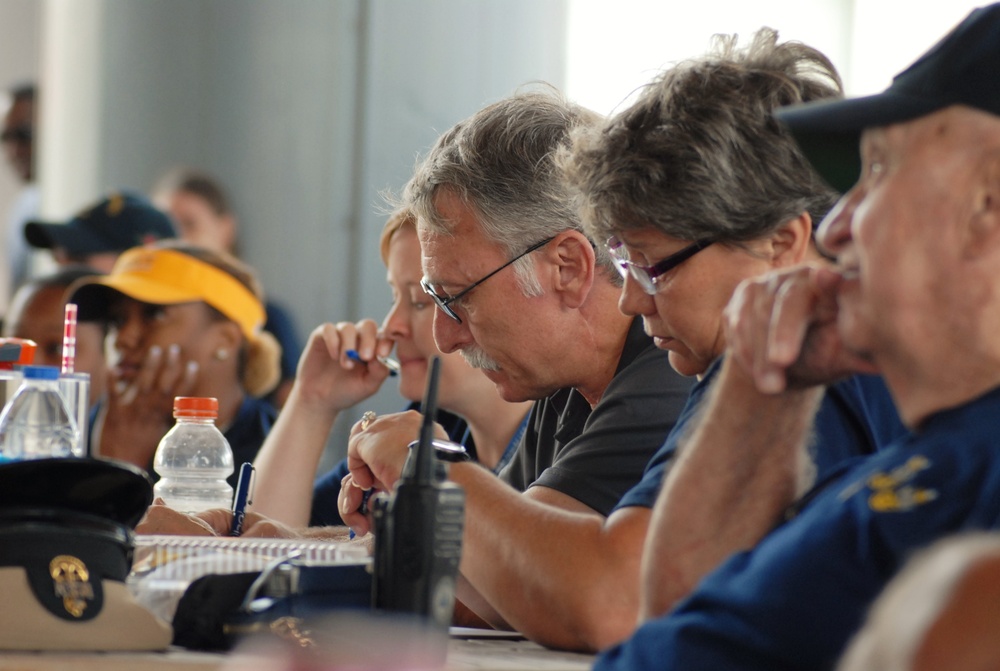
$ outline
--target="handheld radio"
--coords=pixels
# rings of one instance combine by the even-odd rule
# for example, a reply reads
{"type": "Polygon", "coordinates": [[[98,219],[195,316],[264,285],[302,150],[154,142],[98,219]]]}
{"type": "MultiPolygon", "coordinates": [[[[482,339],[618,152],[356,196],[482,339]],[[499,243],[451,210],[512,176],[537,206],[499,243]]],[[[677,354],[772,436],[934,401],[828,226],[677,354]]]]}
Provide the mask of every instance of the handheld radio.
{"type": "Polygon", "coordinates": [[[393,493],[376,495],[373,507],[374,551],[373,602],[376,609],[420,615],[445,629],[450,625],[453,613],[456,581],[460,559],[465,507],[464,491],[458,486],[446,480],[446,466],[434,456],[433,438],[440,359],[433,357],[422,407],[423,420],[417,445],[411,451],[393,493]]]}

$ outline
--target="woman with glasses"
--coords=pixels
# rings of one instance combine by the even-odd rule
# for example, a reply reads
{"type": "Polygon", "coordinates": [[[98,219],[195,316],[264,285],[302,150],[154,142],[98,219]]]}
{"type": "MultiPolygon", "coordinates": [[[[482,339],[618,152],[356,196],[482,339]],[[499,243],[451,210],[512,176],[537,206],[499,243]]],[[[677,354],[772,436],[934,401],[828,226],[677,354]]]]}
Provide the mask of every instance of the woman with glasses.
{"type": "Polygon", "coordinates": [[[415,405],[423,396],[431,357],[441,356],[438,407],[459,417],[439,416],[454,442],[465,444],[474,458],[487,467],[498,472],[511,457],[522,432],[530,403],[508,403],[500,398],[493,383],[456,353],[443,356],[434,343],[432,331],[434,304],[421,288],[421,261],[414,217],[404,209],[391,216],[382,231],[381,250],[393,303],[380,328],[372,319],[319,326],[312,334],[299,364],[298,376],[286,407],[255,464],[258,470],[253,510],[292,527],[341,524],[336,504],[342,480],[348,473],[345,461],[315,482],[316,469],[330,430],[338,414],[372,396],[392,373],[381,360],[396,349],[400,394],[415,405]],[[356,352],[359,360],[349,358],[348,351],[356,352]]]}
{"type": "MultiPolygon", "coordinates": [[[[664,472],[721,362],[727,344],[722,315],[739,282],[774,270],[824,258],[813,240],[813,230],[838,197],[814,172],[789,135],[770,115],[777,106],[839,95],[840,78],[825,55],[800,43],[777,44],[777,33],[762,28],[745,50],[737,50],[735,37],[719,37],[713,57],[687,62],[663,74],[646,89],[636,104],[611,119],[602,129],[580,131],[562,160],[565,173],[579,195],[582,216],[589,235],[605,243],[625,281],[618,307],[627,314],[639,315],[657,346],[668,351],[672,366],[682,374],[699,376],[680,421],[641,482],[618,506],[653,506],[664,472]]],[[[817,420],[812,469],[819,480],[849,456],[873,452],[903,430],[881,378],[858,375],[830,388],[817,420]]]]}

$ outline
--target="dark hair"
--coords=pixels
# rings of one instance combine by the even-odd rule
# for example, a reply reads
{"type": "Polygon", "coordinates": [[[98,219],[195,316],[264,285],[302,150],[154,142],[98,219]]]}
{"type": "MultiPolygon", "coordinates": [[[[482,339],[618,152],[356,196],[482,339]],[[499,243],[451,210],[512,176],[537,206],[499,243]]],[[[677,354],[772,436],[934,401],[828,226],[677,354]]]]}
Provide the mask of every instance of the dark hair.
{"type": "Polygon", "coordinates": [[[680,64],[664,72],[645,88],[638,101],[598,129],[580,128],[574,132],[572,146],[558,158],[576,195],[580,215],[590,236],[602,242],[619,230],[652,226],[673,237],[688,241],[706,238],[734,245],[760,237],[806,211],[816,226],[838,197],[815,173],[787,131],[772,116],[772,110],[785,105],[840,95],[842,83],[831,61],[818,50],[797,42],[777,43],[777,32],[766,27],[755,33],[748,47],[737,49],[737,36],[714,36],[714,48],[706,56],[680,64]]]}
{"type": "MultiPolygon", "coordinates": [[[[566,100],[552,88],[519,93],[484,108],[443,134],[426,157],[417,167],[404,192],[404,201],[423,225],[438,232],[451,234],[454,224],[441,218],[433,204],[439,190],[450,190],[475,212],[483,234],[504,248],[511,258],[543,239],[571,229],[582,230],[582,226],[573,209],[568,190],[553,160],[556,150],[567,141],[572,128],[594,126],[602,119],[598,114],[566,100]]],[[[523,290],[529,295],[538,294],[539,288],[530,260],[522,259],[513,265],[523,290]]],[[[614,282],[620,280],[605,252],[599,249],[598,262],[603,265],[614,282]]]]}
{"type": "Polygon", "coordinates": [[[209,204],[216,215],[223,215],[233,213],[231,202],[225,190],[217,180],[205,173],[186,168],[178,168],[169,172],[157,182],[154,193],[181,191],[196,195],[209,204]]]}
{"type": "MultiPolygon", "coordinates": [[[[64,300],[68,298],[67,291],[70,286],[78,280],[103,274],[88,266],[76,264],[62,267],[52,273],[32,278],[22,283],[11,297],[18,296],[22,291],[32,298],[42,291],[53,289],[62,291],[64,300]]],[[[107,325],[102,319],[91,323],[97,323],[105,334],[107,325]]],[[[4,331],[2,323],[0,323],[0,332],[4,331]]]]}

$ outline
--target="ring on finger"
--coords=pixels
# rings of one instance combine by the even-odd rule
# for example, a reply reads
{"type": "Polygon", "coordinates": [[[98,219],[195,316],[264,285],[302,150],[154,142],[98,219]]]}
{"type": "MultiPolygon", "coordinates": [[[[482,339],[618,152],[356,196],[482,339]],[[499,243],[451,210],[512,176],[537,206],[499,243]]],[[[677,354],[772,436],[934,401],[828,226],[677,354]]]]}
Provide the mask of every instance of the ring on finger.
{"type": "Polygon", "coordinates": [[[370,410],[363,413],[360,424],[362,430],[366,430],[369,426],[376,418],[377,416],[375,412],[370,410]]]}

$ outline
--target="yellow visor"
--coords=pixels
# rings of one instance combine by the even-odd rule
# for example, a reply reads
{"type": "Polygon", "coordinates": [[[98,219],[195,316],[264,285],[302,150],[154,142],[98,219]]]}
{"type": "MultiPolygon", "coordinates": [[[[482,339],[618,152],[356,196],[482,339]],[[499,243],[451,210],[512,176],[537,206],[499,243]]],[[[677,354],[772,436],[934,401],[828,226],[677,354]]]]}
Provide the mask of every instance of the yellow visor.
{"type": "Polygon", "coordinates": [[[108,301],[97,292],[101,286],[110,288],[138,301],[160,305],[205,302],[239,325],[248,340],[255,341],[265,321],[264,308],[253,292],[228,273],[212,265],[176,250],[149,248],[133,248],[120,255],[110,275],[86,279],[72,291],[70,301],[79,304],[80,321],[99,319],[105,315],[108,301]]]}

